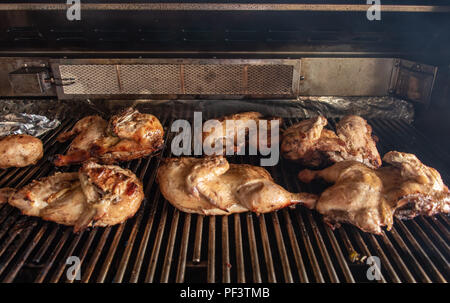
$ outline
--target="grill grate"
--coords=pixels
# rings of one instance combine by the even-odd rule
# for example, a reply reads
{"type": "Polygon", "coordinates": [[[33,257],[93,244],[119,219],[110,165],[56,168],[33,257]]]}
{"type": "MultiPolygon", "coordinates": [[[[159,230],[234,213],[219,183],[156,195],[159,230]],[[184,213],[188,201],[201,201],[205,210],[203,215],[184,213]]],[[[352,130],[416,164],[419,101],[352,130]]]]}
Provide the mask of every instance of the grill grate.
{"type": "MultiPolygon", "coordinates": [[[[449,280],[449,218],[443,214],[433,218],[419,217],[410,221],[396,221],[393,230],[380,236],[364,233],[349,225],[333,231],[322,222],[320,215],[301,207],[258,216],[251,213],[237,214],[226,217],[207,217],[182,213],[175,209],[162,198],[155,180],[156,170],[162,158],[171,154],[166,148],[159,156],[131,161],[123,165],[132,170],[143,180],[146,199],[135,217],[118,226],[88,230],[74,235],[72,229],[35,218],[21,216],[17,210],[7,205],[0,206],[0,281],[66,282],[66,261],[69,256],[78,256],[81,261],[81,282],[298,282],[367,282],[366,273],[368,265],[349,262],[349,256],[355,251],[363,255],[380,257],[382,278],[379,282],[444,282],[449,280]]],[[[380,139],[379,149],[382,154],[393,149],[415,153],[425,163],[438,169],[448,185],[450,158],[412,127],[399,121],[371,120],[374,132],[380,139]]],[[[34,167],[4,170],[0,172],[0,186],[20,187],[32,180],[52,173],[56,170],[45,158],[34,167]]],[[[316,190],[299,184],[295,177],[299,168],[282,159],[279,164],[269,170],[276,181],[291,191],[316,190]]],[[[47,156],[63,152],[67,145],[54,143],[57,134],[70,128],[76,121],[65,121],[55,132],[44,135],[45,152],[47,156]]],[[[237,156],[230,162],[258,164],[258,158],[237,156]]],[[[172,120],[163,116],[161,120],[167,130],[172,120]]],[[[170,142],[172,134],[167,132],[166,142],[170,142]]],[[[287,120],[287,127],[298,120],[287,120]]],[[[330,121],[333,127],[336,121],[330,121]]]]}

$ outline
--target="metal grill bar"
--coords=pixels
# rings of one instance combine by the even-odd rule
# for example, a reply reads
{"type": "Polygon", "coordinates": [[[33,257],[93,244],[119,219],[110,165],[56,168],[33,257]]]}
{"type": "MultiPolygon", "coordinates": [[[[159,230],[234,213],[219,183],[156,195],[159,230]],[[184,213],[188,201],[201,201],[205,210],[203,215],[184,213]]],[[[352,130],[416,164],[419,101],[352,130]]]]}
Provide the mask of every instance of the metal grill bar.
{"type": "Polygon", "coordinates": [[[178,261],[177,273],[176,278],[176,282],[179,283],[184,282],[185,271],[186,265],[186,259],[188,247],[189,236],[191,220],[191,214],[186,214],[184,223],[182,240],[181,243],[181,250],[178,261]]]}
{"type": "Polygon", "coordinates": [[[253,282],[256,283],[261,283],[262,281],[260,268],[258,254],[257,246],[256,242],[256,238],[254,229],[253,220],[252,214],[248,213],[246,217],[247,219],[247,226],[249,237],[249,243],[251,255],[251,259],[253,276],[253,282]]]}
{"type": "Polygon", "coordinates": [[[207,282],[210,283],[214,283],[215,281],[215,263],[216,257],[215,253],[216,249],[215,242],[215,238],[216,229],[215,231],[216,223],[216,217],[214,216],[210,216],[209,219],[209,226],[208,247],[208,253],[207,274],[207,282]]]}
{"type": "Polygon", "coordinates": [[[229,252],[230,250],[229,245],[228,220],[228,216],[223,216],[222,219],[222,282],[225,283],[230,283],[231,279],[230,272],[230,259],[229,252]]]}
{"type": "Polygon", "coordinates": [[[243,249],[242,238],[242,230],[241,228],[240,215],[235,213],[234,218],[235,240],[237,267],[238,274],[237,281],[240,283],[244,283],[246,279],[245,280],[244,263],[243,249]]]}
{"type": "MultiPolygon", "coordinates": [[[[207,217],[207,234],[203,233],[204,216],[181,213],[163,199],[155,182],[156,172],[162,158],[171,155],[168,147],[158,156],[129,162],[126,166],[135,172],[143,181],[146,200],[134,218],[118,226],[103,228],[96,228],[74,236],[70,228],[35,218],[21,216],[17,210],[8,205],[0,205],[0,280],[6,282],[22,281],[27,278],[37,282],[53,282],[66,281],[67,257],[74,255],[81,259],[81,282],[118,282],[189,281],[194,277],[200,281],[219,282],[278,282],[340,282],[367,281],[365,275],[368,265],[350,262],[350,258],[355,251],[366,256],[379,256],[382,266],[382,279],[378,282],[446,282],[449,278],[449,231],[450,222],[447,216],[440,215],[433,218],[419,217],[410,221],[396,221],[393,229],[381,236],[366,234],[347,224],[335,231],[322,223],[319,215],[302,207],[287,209],[271,214],[256,216],[250,213],[238,214],[228,217],[207,217]],[[220,221],[220,231],[215,230],[220,221]],[[177,260],[176,270],[172,260],[177,260]]],[[[379,146],[381,153],[395,149],[416,153],[420,159],[439,170],[447,184],[449,179],[449,161],[446,152],[442,152],[412,127],[398,121],[375,120],[369,122],[380,139],[379,146]]],[[[54,173],[55,168],[44,158],[36,166],[0,171],[0,186],[20,187],[37,178],[54,173]]],[[[304,190],[295,177],[298,170],[282,159],[279,165],[269,170],[277,182],[293,192],[304,190]]],[[[74,121],[68,119],[55,131],[43,136],[46,157],[66,151],[67,144],[54,144],[57,135],[73,126],[74,121]]],[[[257,163],[255,158],[238,157],[239,163],[257,163]]],[[[172,120],[161,119],[166,129],[172,120]]],[[[166,142],[170,145],[171,136],[167,130],[166,142]]],[[[287,126],[299,120],[287,120],[287,126]]],[[[332,128],[336,121],[329,121],[332,128]]],[[[204,113],[206,119],[210,113],[204,113]]]]}

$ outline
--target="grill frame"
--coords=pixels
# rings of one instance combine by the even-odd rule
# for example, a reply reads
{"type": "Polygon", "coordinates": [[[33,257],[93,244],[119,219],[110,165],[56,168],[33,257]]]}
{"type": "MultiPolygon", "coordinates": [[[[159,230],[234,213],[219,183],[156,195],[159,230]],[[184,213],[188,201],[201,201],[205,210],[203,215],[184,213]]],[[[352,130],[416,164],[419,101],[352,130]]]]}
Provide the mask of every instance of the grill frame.
{"type": "MultiPolygon", "coordinates": [[[[320,215],[305,208],[285,209],[269,214],[257,216],[251,213],[235,214],[228,217],[210,217],[181,213],[162,198],[155,180],[157,168],[162,158],[169,155],[170,142],[174,134],[167,131],[174,117],[167,113],[160,119],[166,131],[166,148],[156,157],[136,160],[121,165],[132,170],[143,180],[146,199],[135,217],[120,225],[104,228],[97,228],[74,235],[71,228],[34,218],[22,216],[9,205],[0,205],[0,281],[68,282],[65,275],[68,265],[64,264],[68,256],[75,255],[81,259],[81,282],[316,282],[367,282],[365,275],[368,266],[349,262],[349,255],[355,251],[367,256],[376,255],[381,259],[382,282],[445,282],[449,280],[449,216],[441,215],[430,218],[421,216],[411,221],[396,221],[393,229],[381,236],[364,233],[352,226],[346,225],[334,231],[323,223],[320,215]]],[[[449,157],[413,127],[403,122],[373,119],[369,121],[380,140],[378,146],[381,153],[394,149],[415,153],[425,163],[439,170],[445,182],[449,182],[449,157]]],[[[0,186],[23,186],[33,179],[50,174],[56,170],[45,158],[35,166],[21,169],[8,169],[0,172],[0,186]]],[[[282,158],[278,166],[268,169],[276,181],[290,191],[315,190],[296,182],[295,174],[298,169],[282,158]]],[[[57,130],[43,136],[46,157],[66,150],[68,144],[55,144],[54,140],[60,131],[70,128],[76,121],[66,120],[57,130]]],[[[229,162],[258,164],[257,157],[234,156],[229,162]]],[[[204,114],[205,118],[221,115],[212,111],[204,114]]],[[[285,119],[287,127],[299,119],[285,119]]],[[[330,126],[334,127],[336,120],[330,119],[330,126]]]]}

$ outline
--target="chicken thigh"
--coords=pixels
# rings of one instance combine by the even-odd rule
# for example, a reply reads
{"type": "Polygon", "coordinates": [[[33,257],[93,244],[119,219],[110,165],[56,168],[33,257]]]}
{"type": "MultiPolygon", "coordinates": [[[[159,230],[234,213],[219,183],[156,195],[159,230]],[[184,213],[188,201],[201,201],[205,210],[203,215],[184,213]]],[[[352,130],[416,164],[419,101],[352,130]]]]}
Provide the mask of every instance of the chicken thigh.
{"type": "Polygon", "coordinates": [[[264,168],[243,164],[231,164],[222,156],[215,157],[195,158],[184,157],[180,158],[169,158],[162,164],[158,170],[157,178],[161,192],[166,199],[177,208],[185,212],[209,215],[228,215],[234,213],[250,211],[261,213],[269,212],[297,203],[303,203],[307,206],[313,205],[316,200],[316,195],[304,193],[290,193],[274,182],[270,175],[264,168]]]}
{"type": "Polygon", "coordinates": [[[450,212],[450,192],[444,184],[440,175],[436,170],[421,163],[415,155],[393,151],[386,154],[383,159],[385,163],[392,164],[375,170],[362,163],[352,160],[339,162],[328,168],[318,171],[304,170],[299,173],[299,178],[302,182],[309,183],[314,179],[319,178],[334,184],[323,192],[314,208],[323,215],[326,222],[333,226],[337,225],[341,222],[351,223],[364,231],[378,234],[382,233],[381,226],[387,226],[389,230],[393,223],[393,216],[402,219],[409,219],[419,215],[431,215],[450,212]]]}

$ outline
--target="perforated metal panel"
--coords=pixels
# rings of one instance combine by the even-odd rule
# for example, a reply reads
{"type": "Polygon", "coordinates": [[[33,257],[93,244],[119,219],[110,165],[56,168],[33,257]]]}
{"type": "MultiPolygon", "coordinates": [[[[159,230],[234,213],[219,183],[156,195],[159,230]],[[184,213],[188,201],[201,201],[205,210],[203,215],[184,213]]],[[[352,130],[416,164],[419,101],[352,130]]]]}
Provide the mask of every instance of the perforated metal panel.
{"type": "Polygon", "coordinates": [[[74,83],[63,88],[65,94],[116,94],[120,93],[118,80],[114,65],[60,65],[60,70],[61,78],[63,79],[74,78],[74,83]]]}
{"type": "Polygon", "coordinates": [[[188,65],[184,66],[185,89],[186,94],[244,94],[243,73],[243,65],[211,65],[188,65]]]}
{"type": "Polygon", "coordinates": [[[72,78],[75,83],[58,89],[58,97],[65,99],[87,96],[111,97],[150,96],[222,96],[250,96],[260,98],[275,96],[295,97],[298,92],[294,89],[297,87],[299,71],[295,72],[295,68],[299,69],[299,60],[218,60],[214,59],[202,60],[174,59],[162,60],[140,59],[131,61],[123,60],[110,60],[100,59],[80,60],[63,61],[54,67],[54,74],[63,79],[72,78]],[[102,64],[89,64],[98,62],[102,64]]]}
{"type": "Polygon", "coordinates": [[[155,65],[119,65],[120,78],[122,85],[122,93],[129,94],[182,94],[179,71],[179,66],[173,65],[153,64],[155,65]]]}
{"type": "Polygon", "coordinates": [[[278,95],[292,94],[293,66],[285,65],[252,65],[248,67],[248,93],[251,94],[280,94],[278,95]]]}

